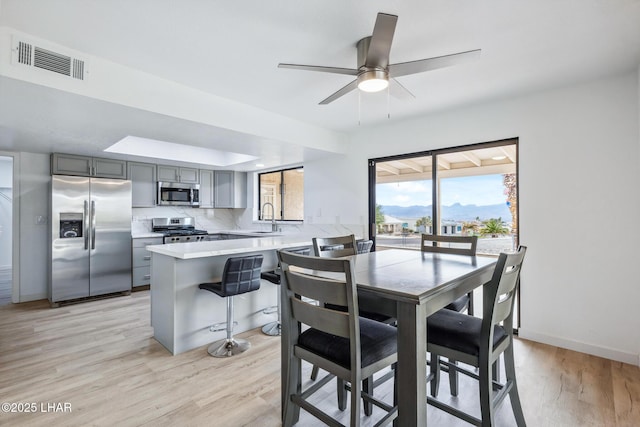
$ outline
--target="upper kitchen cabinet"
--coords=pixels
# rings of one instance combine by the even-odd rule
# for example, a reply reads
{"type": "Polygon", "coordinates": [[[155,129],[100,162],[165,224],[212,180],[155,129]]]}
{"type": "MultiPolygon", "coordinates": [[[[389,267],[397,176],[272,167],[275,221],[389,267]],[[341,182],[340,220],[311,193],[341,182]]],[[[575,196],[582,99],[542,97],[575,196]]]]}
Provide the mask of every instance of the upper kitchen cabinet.
{"type": "Polygon", "coordinates": [[[127,178],[132,181],[132,207],[154,207],[156,204],[156,164],[129,162],[127,164],[127,178]]]}
{"type": "Polygon", "coordinates": [[[246,172],[220,171],[215,170],[214,173],[214,208],[247,208],[247,176],[246,172]]]}
{"type": "Polygon", "coordinates": [[[54,153],[52,156],[52,174],[57,175],[66,175],[85,176],[109,178],[122,179],[127,179],[127,174],[126,161],[65,154],[54,153]]]}
{"type": "Polygon", "coordinates": [[[214,208],[214,171],[210,170],[199,170],[200,178],[200,208],[214,208]]]}
{"type": "Polygon", "coordinates": [[[199,183],[199,178],[198,169],[161,165],[157,165],[157,171],[158,181],[176,182],[189,183],[199,183]]]}

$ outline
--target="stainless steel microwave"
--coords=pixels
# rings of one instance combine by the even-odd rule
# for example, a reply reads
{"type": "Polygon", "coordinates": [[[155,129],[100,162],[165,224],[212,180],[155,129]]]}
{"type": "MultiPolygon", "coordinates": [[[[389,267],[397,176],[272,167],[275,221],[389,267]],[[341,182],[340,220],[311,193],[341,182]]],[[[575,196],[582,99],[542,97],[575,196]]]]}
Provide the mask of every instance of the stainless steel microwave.
{"type": "Polygon", "coordinates": [[[184,206],[199,207],[200,204],[199,199],[199,184],[180,183],[170,182],[158,182],[157,185],[158,192],[157,197],[157,205],[184,206]]]}

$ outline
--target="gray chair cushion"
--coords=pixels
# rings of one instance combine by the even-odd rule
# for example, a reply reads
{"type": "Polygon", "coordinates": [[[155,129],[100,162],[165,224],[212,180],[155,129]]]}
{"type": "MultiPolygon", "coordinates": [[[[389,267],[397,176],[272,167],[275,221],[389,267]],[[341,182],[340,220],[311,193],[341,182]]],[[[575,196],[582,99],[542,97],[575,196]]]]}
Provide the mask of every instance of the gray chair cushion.
{"type": "MultiPolygon", "coordinates": [[[[427,340],[428,344],[433,344],[449,348],[473,355],[478,357],[480,343],[482,323],[482,319],[464,314],[451,310],[440,310],[427,318],[427,340]]],[[[503,327],[495,324],[494,329],[493,344],[495,348],[507,335],[503,327]]]]}
{"type": "Polygon", "coordinates": [[[469,302],[469,296],[467,295],[463,295],[463,296],[457,299],[451,303],[444,307],[445,309],[457,311],[459,312],[466,308],[469,302]]]}
{"type": "Polygon", "coordinates": [[[274,284],[280,285],[281,283],[280,275],[274,271],[270,271],[266,272],[262,272],[261,274],[261,278],[266,280],[274,284]]]}
{"type": "MultiPolygon", "coordinates": [[[[366,367],[386,357],[393,355],[397,350],[397,330],[392,326],[361,317],[360,318],[361,360],[361,366],[366,367]]],[[[348,338],[340,337],[310,328],[299,336],[298,345],[303,348],[344,367],[350,370],[350,346],[348,338]]]]}

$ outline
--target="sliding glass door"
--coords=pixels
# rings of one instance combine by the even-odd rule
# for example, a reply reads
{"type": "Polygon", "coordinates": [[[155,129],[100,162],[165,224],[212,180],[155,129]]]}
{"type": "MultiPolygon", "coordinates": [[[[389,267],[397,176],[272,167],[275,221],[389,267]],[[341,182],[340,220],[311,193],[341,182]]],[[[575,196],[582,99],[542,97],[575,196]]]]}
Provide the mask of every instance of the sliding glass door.
{"type": "Polygon", "coordinates": [[[409,154],[370,160],[370,186],[371,238],[375,240],[376,249],[392,248],[419,249],[420,233],[442,235],[479,235],[478,253],[488,255],[517,248],[518,240],[517,213],[517,140],[509,140],[462,147],[409,154]]]}
{"type": "MultiPolygon", "coordinates": [[[[374,240],[375,250],[397,249],[420,250],[421,233],[440,235],[478,236],[477,255],[482,256],[497,256],[500,252],[516,250],[518,246],[518,220],[517,139],[506,140],[438,150],[407,154],[369,160],[369,194],[370,238],[374,240]]],[[[478,295],[475,299],[475,313],[481,313],[482,298],[478,295]]]]}

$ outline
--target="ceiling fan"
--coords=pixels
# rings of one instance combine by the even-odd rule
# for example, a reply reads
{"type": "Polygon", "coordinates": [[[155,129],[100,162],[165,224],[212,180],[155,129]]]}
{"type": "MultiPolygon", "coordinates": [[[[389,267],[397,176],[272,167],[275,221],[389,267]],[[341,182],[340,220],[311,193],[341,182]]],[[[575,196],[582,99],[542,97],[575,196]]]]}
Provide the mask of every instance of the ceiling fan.
{"type": "Polygon", "coordinates": [[[393,94],[400,97],[415,97],[394,78],[398,77],[423,72],[458,64],[477,57],[480,53],[480,49],[473,50],[442,56],[395,64],[389,64],[389,55],[398,17],[390,14],[378,13],[372,36],[363,38],[357,42],[357,69],[281,63],[277,67],[311,71],[315,71],[356,76],[357,78],[319,103],[322,106],[328,104],[357,88],[366,92],[377,92],[388,88],[390,78],[402,90],[393,94]]]}

